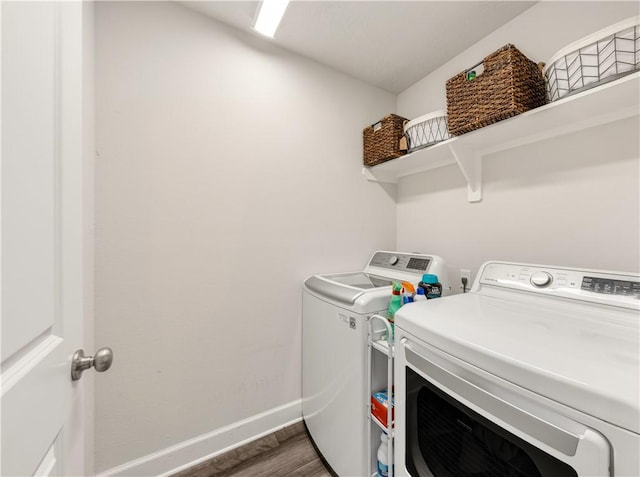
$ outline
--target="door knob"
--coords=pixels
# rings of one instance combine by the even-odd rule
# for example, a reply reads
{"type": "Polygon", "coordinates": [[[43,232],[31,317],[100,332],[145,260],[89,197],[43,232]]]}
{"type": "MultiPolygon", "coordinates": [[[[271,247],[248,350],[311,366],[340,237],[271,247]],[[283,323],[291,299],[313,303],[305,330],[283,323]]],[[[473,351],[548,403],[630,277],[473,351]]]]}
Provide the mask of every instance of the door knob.
{"type": "Polygon", "coordinates": [[[82,349],[76,351],[72,358],[71,375],[72,381],[76,381],[81,378],[83,371],[93,367],[95,368],[97,372],[103,372],[109,369],[113,361],[113,353],[111,349],[107,347],[105,347],[98,350],[94,356],[85,356],[82,349]]]}

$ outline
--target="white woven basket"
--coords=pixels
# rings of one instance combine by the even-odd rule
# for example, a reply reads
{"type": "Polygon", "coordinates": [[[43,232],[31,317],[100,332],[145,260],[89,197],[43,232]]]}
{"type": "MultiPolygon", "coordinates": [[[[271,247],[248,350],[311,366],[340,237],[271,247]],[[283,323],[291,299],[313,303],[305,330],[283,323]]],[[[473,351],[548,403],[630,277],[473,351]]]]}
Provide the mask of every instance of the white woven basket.
{"type": "Polygon", "coordinates": [[[557,52],[547,63],[543,71],[547,86],[547,90],[550,102],[557,100],[569,94],[605,83],[640,69],[640,16],[636,16],[610,26],[571,44],[557,52]]]}
{"type": "Polygon", "coordinates": [[[435,111],[434,112],[421,116],[408,122],[404,126],[404,133],[407,138],[408,148],[408,153],[448,139],[450,136],[447,125],[447,116],[445,111],[435,111]]]}

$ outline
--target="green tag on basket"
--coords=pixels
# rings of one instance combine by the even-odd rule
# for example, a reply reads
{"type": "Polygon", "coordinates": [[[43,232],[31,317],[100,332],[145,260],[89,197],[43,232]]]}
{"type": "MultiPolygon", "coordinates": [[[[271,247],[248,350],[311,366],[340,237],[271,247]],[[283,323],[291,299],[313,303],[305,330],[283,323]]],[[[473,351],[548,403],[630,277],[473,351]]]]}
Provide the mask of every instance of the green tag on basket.
{"type": "Polygon", "coordinates": [[[466,75],[466,79],[469,81],[474,79],[475,77],[476,79],[476,71],[474,70],[470,71],[468,71],[466,75]]]}

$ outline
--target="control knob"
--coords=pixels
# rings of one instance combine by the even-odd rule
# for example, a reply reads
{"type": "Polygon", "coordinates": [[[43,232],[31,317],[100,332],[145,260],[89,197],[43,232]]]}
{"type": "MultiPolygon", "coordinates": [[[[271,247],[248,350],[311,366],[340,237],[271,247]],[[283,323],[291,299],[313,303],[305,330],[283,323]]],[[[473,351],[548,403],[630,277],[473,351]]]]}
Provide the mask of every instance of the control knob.
{"type": "Polygon", "coordinates": [[[547,287],[552,281],[552,275],[547,272],[540,271],[532,274],[530,278],[531,284],[539,288],[547,287]]]}
{"type": "Polygon", "coordinates": [[[398,263],[399,259],[398,257],[394,255],[389,258],[389,264],[393,266],[394,265],[396,265],[398,263]]]}

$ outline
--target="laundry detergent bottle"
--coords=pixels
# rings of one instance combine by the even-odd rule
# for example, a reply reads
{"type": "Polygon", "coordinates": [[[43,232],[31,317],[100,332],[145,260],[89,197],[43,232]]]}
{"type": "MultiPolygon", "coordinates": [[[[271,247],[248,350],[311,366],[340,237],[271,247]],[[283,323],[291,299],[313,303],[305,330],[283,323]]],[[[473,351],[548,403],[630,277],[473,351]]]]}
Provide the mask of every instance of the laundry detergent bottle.
{"type": "Polygon", "coordinates": [[[377,453],[377,475],[380,477],[388,477],[389,473],[388,445],[387,444],[388,437],[386,433],[382,432],[380,436],[381,440],[381,443],[378,448],[377,453]]]}
{"type": "Polygon", "coordinates": [[[442,285],[439,283],[437,275],[431,274],[424,274],[419,284],[419,287],[423,288],[427,299],[441,298],[442,294],[442,285]]]}

